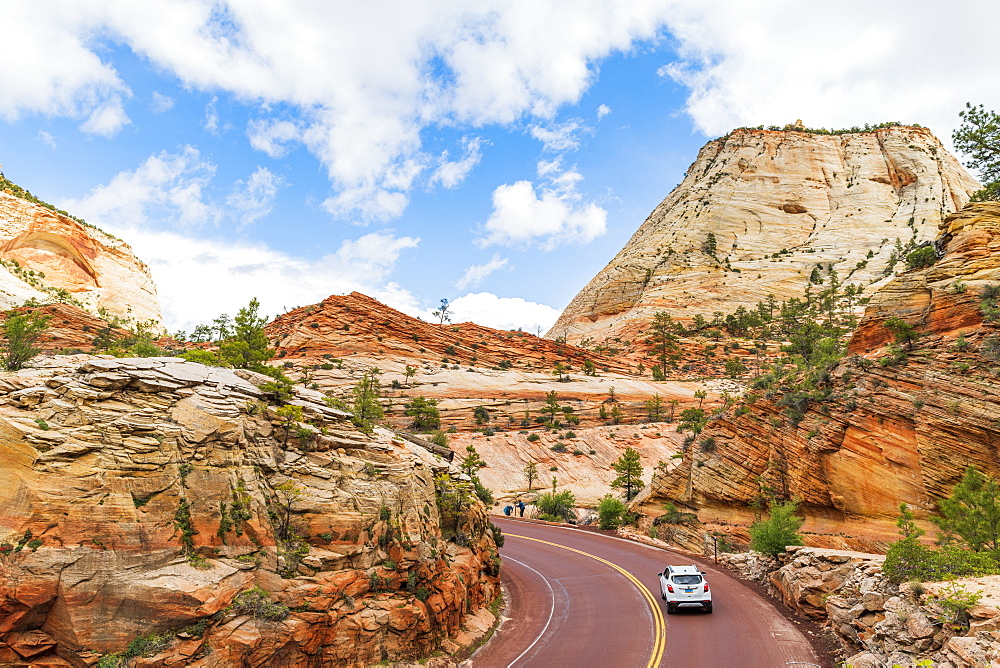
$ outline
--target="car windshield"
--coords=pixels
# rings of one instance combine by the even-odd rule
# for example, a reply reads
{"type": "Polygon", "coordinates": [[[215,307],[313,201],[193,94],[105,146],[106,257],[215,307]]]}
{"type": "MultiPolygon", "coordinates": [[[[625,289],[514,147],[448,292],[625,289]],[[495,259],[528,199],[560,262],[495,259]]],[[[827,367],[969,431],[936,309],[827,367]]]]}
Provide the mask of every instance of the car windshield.
{"type": "Polygon", "coordinates": [[[680,585],[695,585],[701,583],[701,577],[698,575],[676,575],[672,577],[674,583],[680,585]]]}

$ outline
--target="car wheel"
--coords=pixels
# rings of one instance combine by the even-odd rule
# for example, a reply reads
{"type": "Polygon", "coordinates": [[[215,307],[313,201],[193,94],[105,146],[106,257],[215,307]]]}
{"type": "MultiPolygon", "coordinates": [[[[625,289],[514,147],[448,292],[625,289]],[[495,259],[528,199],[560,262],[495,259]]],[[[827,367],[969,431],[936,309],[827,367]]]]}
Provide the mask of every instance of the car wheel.
{"type": "Polygon", "coordinates": [[[713,610],[712,605],[712,603],[705,603],[704,606],[704,611],[709,614],[711,614],[713,610]]]}
{"type": "Polygon", "coordinates": [[[675,604],[671,603],[668,603],[666,607],[667,614],[671,615],[675,613],[677,609],[675,604]]]}

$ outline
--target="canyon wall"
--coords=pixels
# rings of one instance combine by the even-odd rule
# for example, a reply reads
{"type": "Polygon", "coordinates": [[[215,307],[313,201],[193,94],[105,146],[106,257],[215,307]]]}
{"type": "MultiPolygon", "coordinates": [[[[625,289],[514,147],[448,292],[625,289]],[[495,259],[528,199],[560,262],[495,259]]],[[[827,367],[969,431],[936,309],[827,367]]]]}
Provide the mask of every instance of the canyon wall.
{"type": "Polygon", "coordinates": [[[834,269],[842,281],[856,282],[871,290],[883,283],[897,242],[932,240],[943,217],[965,205],[971,193],[980,187],[926,128],[899,126],[858,133],[827,135],[791,130],[740,129],[705,145],[681,182],[655,209],[613,260],[575,297],[546,336],[565,336],[571,343],[633,338],[646,327],[656,311],[666,311],[676,318],[689,320],[698,314],[710,319],[714,311],[730,313],[740,306],[752,307],[773,292],[779,300],[801,295],[816,269],[823,278],[834,269]]]}
{"type": "Polygon", "coordinates": [[[1000,477],[1000,323],[985,321],[980,308],[984,286],[1000,284],[1000,203],[976,203],[944,219],[938,244],[942,257],[931,267],[909,271],[887,284],[874,297],[850,344],[851,354],[829,373],[829,398],[807,402],[801,415],[781,403],[784,390],[764,383],[748,393],[742,406],[714,415],[700,438],[713,438],[713,449],[690,448],[681,467],[656,476],[638,500],[648,515],[659,515],[664,502],[671,499],[696,511],[700,519],[741,540],[754,516],[748,504],[761,495],[800,499],[807,519],[804,527],[808,544],[877,552],[899,536],[893,522],[903,501],[923,516],[935,510],[937,500],[948,494],[969,464],[1000,477]],[[884,324],[889,317],[903,318],[920,336],[912,345],[888,346],[893,336],[884,324]]]}
{"type": "Polygon", "coordinates": [[[77,304],[94,313],[103,308],[110,314],[129,318],[138,322],[151,321],[159,327],[161,316],[156,288],[147,266],[136,258],[128,244],[91,226],[85,225],[67,216],[4,191],[0,187],[0,308],[11,308],[33,298],[40,302],[65,301],[77,304]]]}
{"type": "Polygon", "coordinates": [[[301,388],[288,401],[279,401],[263,375],[164,358],[107,359],[80,355],[40,359],[38,367],[0,375],[0,645],[0,664],[91,666],[103,655],[151,656],[142,665],[172,666],[361,665],[427,656],[493,600],[498,592],[499,557],[484,507],[477,503],[454,510],[455,491],[467,484],[455,467],[423,448],[378,429],[371,437],[356,430],[343,412],[328,407],[317,392],[301,388]]]}

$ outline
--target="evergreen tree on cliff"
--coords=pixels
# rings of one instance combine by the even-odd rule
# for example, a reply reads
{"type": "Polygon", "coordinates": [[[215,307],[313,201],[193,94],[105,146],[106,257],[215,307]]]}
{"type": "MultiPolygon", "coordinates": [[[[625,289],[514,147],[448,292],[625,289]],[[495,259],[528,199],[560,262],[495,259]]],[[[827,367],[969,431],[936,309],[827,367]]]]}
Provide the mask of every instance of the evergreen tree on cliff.
{"type": "Polygon", "coordinates": [[[639,452],[629,446],[612,466],[618,475],[611,483],[611,487],[624,490],[626,500],[630,500],[639,492],[643,485],[641,480],[642,470],[639,452]]]}
{"type": "Polygon", "coordinates": [[[272,358],[275,352],[271,347],[264,332],[264,326],[267,321],[266,317],[258,315],[259,305],[258,299],[253,298],[247,307],[240,309],[233,322],[231,336],[220,344],[220,357],[224,363],[233,367],[260,371],[264,367],[263,362],[272,358]]]}
{"type": "Polygon", "coordinates": [[[979,171],[984,188],[972,194],[972,201],[987,201],[1000,200],[1000,115],[991,110],[986,110],[983,105],[974,106],[967,102],[966,109],[959,113],[962,123],[951,135],[956,149],[969,156],[966,166],[979,171]]]}

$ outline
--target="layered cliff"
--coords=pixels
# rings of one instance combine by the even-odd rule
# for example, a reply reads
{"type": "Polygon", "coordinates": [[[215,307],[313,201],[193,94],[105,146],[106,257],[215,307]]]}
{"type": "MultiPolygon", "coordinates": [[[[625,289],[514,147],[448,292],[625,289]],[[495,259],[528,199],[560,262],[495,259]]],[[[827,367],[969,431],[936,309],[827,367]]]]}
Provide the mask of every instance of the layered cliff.
{"type": "Polygon", "coordinates": [[[458,324],[431,324],[404,314],[360,293],[354,292],[347,295],[333,295],[318,304],[295,309],[278,317],[267,326],[267,333],[282,358],[314,358],[359,355],[410,360],[415,363],[448,359],[454,363],[534,369],[549,373],[558,362],[580,369],[588,359],[602,370],[627,371],[630,366],[614,358],[520,332],[496,330],[469,322],[458,324]]]}
{"type": "Polygon", "coordinates": [[[772,293],[780,300],[800,295],[816,271],[821,278],[835,270],[841,279],[875,288],[899,258],[898,246],[935,238],[942,217],[962,207],[978,185],[927,128],[896,126],[865,132],[831,135],[792,130],[774,131],[742,128],[705,145],[681,182],[651,214],[613,260],[571,301],[547,336],[564,336],[571,342],[630,339],[646,328],[654,312],[664,310],[680,320],[731,312],[741,305],[751,307],[772,293]]]}
{"type": "Polygon", "coordinates": [[[788,389],[763,383],[747,395],[743,406],[715,416],[701,436],[712,439],[713,450],[691,448],[681,466],[655,477],[641,500],[648,514],[660,514],[664,500],[677,500],[696,510],[701,520],[729,525],[721,529],[743,539],[752,516],[749,505],[756,497],[800,498],[805,508],[807,542],[821,546],[876,550],[898,536],[893,521],[902,501],[924,514],[935,510],[937,500],[948,494],[967,466],[973,464],[992,475],[1000,475],[1000,324],[984,316],[984,291],[1000,282],[1000,203],[979,203],[944,218],[938,245],[943,257],[928,268],[910,271],[890,282],[876,294],[850,344],[852,354],[828,373],[829,391],[826,400],[784,401],[788,389]],[[920,336],[911,344],[897,343],[885,320],[899,317],[920,336]]]}
{"type": "Polygon", "coordinates": [[[96,314],[100,308],[111,314],[141,322],[150,321],[159,327],[161,316],[156,288],[146,265],[136,258],[128,244],[66,215],[14,194],[13,186],[4,180],[0,185],[0,310],[17,306],[32,298],[40,302],[63,301],[76,303],[96,314]]]}
{"type": "Polygon", "coordinates": [[[455,506],[456,493],[465,483],[456,469],[421,447],[379,431],[371,437],[355,430],[342,412],[327,407],[318,393],[301,389],[288,402],[277,400],[257,373],[207,367],[170,358],[110,359],[76,356],[44,359],[40,367],[0,376],[0,658],[0,665],[93,665],[101,655],[154,656],[144,666],[364,665],[427,655],[496,597],[499,556],[481,504],[455,506]]]}

